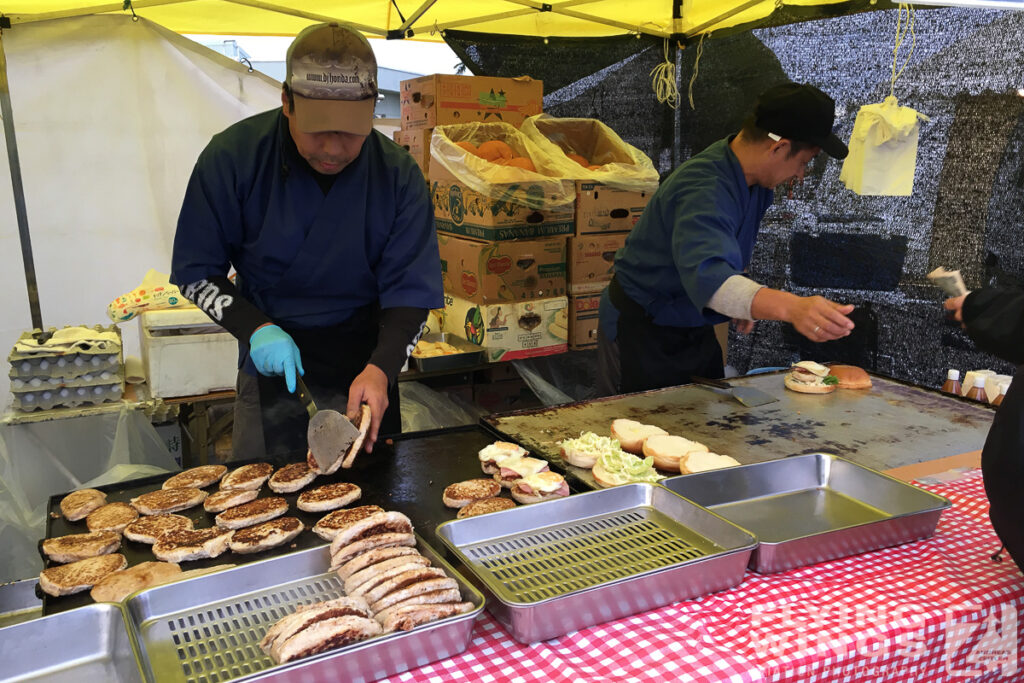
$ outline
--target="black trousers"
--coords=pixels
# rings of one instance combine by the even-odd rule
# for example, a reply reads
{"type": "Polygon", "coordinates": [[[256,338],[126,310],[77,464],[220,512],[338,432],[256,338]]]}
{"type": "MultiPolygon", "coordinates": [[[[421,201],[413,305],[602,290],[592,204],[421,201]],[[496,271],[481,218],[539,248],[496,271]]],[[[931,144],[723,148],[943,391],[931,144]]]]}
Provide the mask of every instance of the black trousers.
{"type": "Polygon", "coordinates": [[[692,375],[713,378],[724,377],[721,347],[715,335],[713,325],[685,328],[656,325],[643,308],[627,296],[614,277],[608,289],[611,302],[619,311],[616,342],[619,361],[618,391],[623,394],[691,383],[692,375]]]}
{"type": "MultiPolygon", "coordinates": [[[[235,406],[233,434],[233,459],[269,458],[280,461],[300,459],[306,455],[308,415],[296,395],[288,391],[284,377],[251,376],[240,369],[235,406]]],[[[377,343],[379,316],[375,308],[366,308],[359,311],[345,323],[327,328],[303,329],[286,329],[300,350],[305,373],[303,378],[319,409],[331,408],[345,415],[349,387],[356,376],[363,371],[377,343]]],[[[397,382],[389,391],[389,406],[382,419],[380,435],[396,434],[401,431],[401,413],[397,382]]]]}
{"type": "Polygon", "coordinates": [[[1024,480],[1024,377],[1020,366],[1015,374],[1015,378],[997,411],[982,451],[982,466],[985,489],[990,503],[989,515],[994,529],[1006,549],[1018,566],[1024,572],[1024,480]]]}

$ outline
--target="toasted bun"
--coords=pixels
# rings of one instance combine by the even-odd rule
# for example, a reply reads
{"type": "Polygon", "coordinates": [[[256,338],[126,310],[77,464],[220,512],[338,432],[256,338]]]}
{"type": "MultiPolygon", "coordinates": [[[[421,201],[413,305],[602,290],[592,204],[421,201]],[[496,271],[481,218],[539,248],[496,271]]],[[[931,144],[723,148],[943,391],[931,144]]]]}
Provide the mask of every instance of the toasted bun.
{"type": "Polygon", "coordinates": [[[408,517],[398,511],[377,512],[356,521],[339,530],[331,543],[331,551],[333,555],[341,548],[359,540],[381,533],[395,533],[412,534],[413,528],[411,522],[408,517]]]}
{"type": "Polygon", "coordinates": [[[86,524],[90,531],[110,531],[121,533],[130,524],[140,518],[137,510],[127,503],[121,502],[105,504],[92,512],[86,517],[86,524]]]}
{"type": "Polygon", "coordinates": [[[360,433],[344,457],[341,461],[341,467],[346,469],[351,467],[355,458],[362,448],[363,444],[371,423],[371,412],[370,407],[366,404],[362,404],[360,421],[358,426],[360,433]]]}
{"type": "Polygon", "coordinates": [[[309,484],[318,476],[317,472],[311,469],[306,462],[288,464],[274,472],[268,482],[269,489],[277,493],[292,493],[300,490],[309,484]]]}
{"type": "Polygon", "coordinates": [[[618,485],[604,467],[598,461],[592,469],[592,474],[599,485],[605,488],[610,488],[618,485]]]}
{"type": "Polygon", "coordinates": [[[652,435],[646,439],[643,445],[642,452],[644,456],[652,457],[656,468],[669,471],[680,471],[680,459],[692,452],[707,452],[708,448],[704,444],[678,436],[668,435],[652,435]]]}
{"type": "Polygon", "coordinates": [[[208,496],[204,501],[203,506],[206,511],[212,513],[219,513],[242,504],[250,502],[256,499],[259,494],[259,490],[237,488],[239,489],[223,489],[208,496]]]}
{"type": "Polygon", "coordinates": [[[622,450],[636,454],[641,454],[644,441],[651,435],[664,435],[668,434],[664,429],[651,425],[647,425],[636,421],[625,419],[617,419],[612,422],[611,429],[611,436],[619,441],[622,450]]]}
{"type": "Polygon", "coordinates": [[[156,558],[167,562],[179,562],[217,557],[227,551],[233,531],[215,527],[206,529],[173,531],[165,534],[152,546],[152,552],[156,558]]]}
{"type": "Polygon", "coordinates": [[[796,392],[815,394],[824,394],[831,393],[836,390],[836,385],[814,384],[809,384],[797,381],[790,374],[784,375],[784,383],[786,388],[796,392]]]}
{"type": "Polygon", "coordinates": [[[590,453],[576,448],[561,446],[560,451],[561,457],[569,464],[586,469],[592,468],[596,464],[598,455],[596,452],[590,453]]]}
{"type": "Polygon", "coordinates": [[[111,573],[123,569],[127,566],[127,560],[123,554],[109,554],[96,557],[92,557],[67,564],[44,569],[40,574],[39,583],[40,588],[49,595],[56,596],[69,595],[89,589],[111,573]]]}
{"type": "Polygon", "coordinates": [[[456,508],[462,508],[474,501],[495,497],[501,493],[501,485],[492,479],[479,478],[464,481],[449,485],[443,492],[443,502],[447,507],[456,508]]]}
{"type": "Polygon", "coordinates": [[[314,488],[300,494],[297,500],[297,506],[300,510],[308,512],[321,512],[335,510],[346,506],[359,499],[362,492],[359,486],[349,483],[338,482],[314,488]]]}
{"type": "Polygon", "coordinates": [[[331,541],[337,536],[339,532],[356,522],[377,513],[384,512],[383,508],[375,505],[366,505],[348,509],[337,510],[326,515],[314,525],[313,532],[325,540],[331,541]]]}
{"type": "Polygon", "coordinates": [[[517,504],[508,498],[492,497],[473,501],[461,508],[457,514],[457,518],[461,519],[514,508],[517,504]]]}
{"type": "Polygon", "coordinates": [[[217,526],[226,529],[238,529],[265,522],[283,515],[288,511],[288,503],[283,497],[269,497],[267,498],[260,498],[244,504],[233,507],[215,516],[215,522],[217,526]]]}
{"type": "Polygon", "coordinates": [[[69,521],[77,521],[83,519],[90,513],[106,503],[106,494],[95,489],[82,489],[69,494],[62,499],[59,505],[62,515],[69,521]]]}
{"type": "Polygon", "coordinates": [[[222,479],[219,486],[221,490],[233,489],[258,490],[272,474],[274,469],[269,463],[254,463],[239,467],[228,474],[222,479]]]}
{"type": "Polygon", "coordinates": [[[110,531],[98,531],[86,533],[68,535],[44,540],[42,544],[42,550],[49,559],[57,563],[69,563],[112,553],[119,549],[121,544],[121,537],[119,533],[110,531]]]}
{"type": "Polygon", "coordinates": [[[356,556],[345,564],[335,567],[337,575],[344,581],[359,572],[379,563],[405,557],[419,556],[419,552],[415,547],[393,546],[370,549],[356,556]]]}
{"type": "Polygon", "coordinates": [[[713,470],[728,467],[738,466],[741,464],[731,457],[707,452],[692,452],[685,457],[680,463],[680,469],[683,474],[690,474],[698,472],[713,470]]]}
{"type": "Polygon", "coordinates": [[[844,389],[863,389],[872,387],[872,382],[868,373],[859,367],[850,365],[832,365],[830,368],[830,374],[836,376],[839,381],[838,387],[844,389]]]}
{"type": "Polygon", "coordinates": [[[126,569],[113,572],[96,583],[92,589],[90,595],[95,602],[120,602],[135,592],[173,580],[181,575],[182,571],[179,565],[172,563],[147,561],[126,569]]]}
{"type": "Polygon", "coordinates": [[[144,516],[127,526],[124,531],[124,537],[131,541],[153,544],[165,533],[177,530],[193,530],[193,521],[185,516],[167,513],[158,515],[144,516]]]}

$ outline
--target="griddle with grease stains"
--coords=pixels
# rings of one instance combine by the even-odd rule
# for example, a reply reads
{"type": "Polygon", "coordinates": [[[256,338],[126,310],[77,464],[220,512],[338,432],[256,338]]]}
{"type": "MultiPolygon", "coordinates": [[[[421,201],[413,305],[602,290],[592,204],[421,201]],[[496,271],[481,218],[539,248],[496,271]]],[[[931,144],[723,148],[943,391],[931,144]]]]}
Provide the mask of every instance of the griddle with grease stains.
{"type": "Polygon", "coordinates": [[[830,394],[801,394],[783,388],[784,371],[729,379],[731,384],[758,388],[778,398],[778,402],[752,408],[744,407],[724,391],[692,384],[545,408],[482,417],[482,421],[510,439],[567,471],[568,479],[599,488],[590,471],[562,463],[557,442],[589,431],[608,436],[613,419],[625,418],[659,426],[670,433],[705,443],[712,452],[731,456],[743,464],[762,462],[790,455],[826,451],[873,469],[882,470],[981,449],[995,411],[988,405],[872,374],[873,387],[865,390],[837,390],[830,394]]]}
{"type": "MultiPolygon", "coordinates": [[[[483,477],[477,451],[496,440],[496,436],[480,425],[470,426],[405,434],[395,437],[391,445],[380,439],[372,452],[358,455],[351,469],[341,469],[335,474],[317,477],[305,490],[333,482],[351,482],[361,487],[363,496],[348,507],[375,504],[385,509],[402,512],[410,518],[417,532],[434,548],[443,551],[435,536],[435,529],[440,523],[456,519],[457,510],[444,506],[441,493],[448,484],[472,478],[483,477]]],[[[307,528],[291,543],[265,552],[241,555],[229,551],[216,558],[180,563],[183,570],[230,564],[239,565],[326,544],[311,529],[327,512],[308,513],[299,510],[295,503],[300,492],[277,495],[264,484],[259,497],[282,495],[289,503],[288,516],[298,517],[307,528]]],[[[158,489],[171,474],[165,474],[95,488],[107,493],[108,502],[127,501],[144,493],[158,489]]],[[[85,521],[69,522],[59,515],[59,503],[66,493],[62,493],[49,498],[46,538],[88,531],[85,521]]],[[[58,598],[46,595],[37,589],[37,595],[43,599],[44,614],[50,614],[93,603],[88,591],[58,598]]],[[[146,561],[155,561],[149,545],[124,540],[119,551],[125,555],[130,566],[146,561]]],[[[215,514],[205,512],[201,505],[178,513],[192,519],[196,528],[213,527],[215,514]]],[[[225,463],[230,470],[254,460],[225,463]]],[[[276,466],[299,460],[297,456],[276,466]]],[[[205,489],[210,492],[218,490],[215,485],[205,489]]],[[[575,491],[586,490],[576,485],[575,491]]],[[[506,489],[501,495],[508,497],[506,489]]]]}

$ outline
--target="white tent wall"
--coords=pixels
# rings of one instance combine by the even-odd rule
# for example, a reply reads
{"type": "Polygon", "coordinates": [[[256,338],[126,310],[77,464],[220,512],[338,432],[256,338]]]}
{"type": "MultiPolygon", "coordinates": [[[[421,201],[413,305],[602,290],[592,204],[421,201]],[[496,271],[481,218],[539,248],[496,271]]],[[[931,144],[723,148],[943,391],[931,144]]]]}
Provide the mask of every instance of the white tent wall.
{"type": "MultiPolygon", "coordinates": [[[[182,196],[197,156],[214,134],[246,116],[280,105],[280,85],[276,81],[155,24],[125,16],[90,16],[18,25],[3,33],[16,136],[44,325],[109,324],[105,308],[114,297],[136,288],[149,268],[168,272],[175,226],[182,196]]],[[[20,333],[32,327],[5,144],[0,137],[0,343],[4,359],[20,333]]],[[[139,353],[135,320],[122,324],[126,355],[139,353]]],[[[0,411],[11,405],[7,371],[0,373],[0,411]]]]}

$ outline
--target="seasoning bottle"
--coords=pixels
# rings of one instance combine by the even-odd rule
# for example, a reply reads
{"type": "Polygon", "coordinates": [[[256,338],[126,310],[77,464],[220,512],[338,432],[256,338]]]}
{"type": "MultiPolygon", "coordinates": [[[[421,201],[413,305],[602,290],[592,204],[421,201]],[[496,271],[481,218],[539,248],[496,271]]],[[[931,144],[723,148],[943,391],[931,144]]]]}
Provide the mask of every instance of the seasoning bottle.
{"type": "Polygon", "coordinates": [[[947,394],[960,395],[961,391],[960,374],[959,370],[951,369],[947,373],[947,378],[941,389],[942,392],[947,394]]]}
{"type": "Polygon", "coordinates": [[[974,377],[973,385],[967,393],[966,398],[983,402],[987,400],[985,389],[986,376],[978,375],[974,377]]]}
{"type": "Polygon", "coordinates": [[[996,406],[1002,405],[1001,404],[1005,395],[1008,390],[1009,384],[1004,382],[999,384],[999,393],[993,401],[991,405],[996,406]]]}

